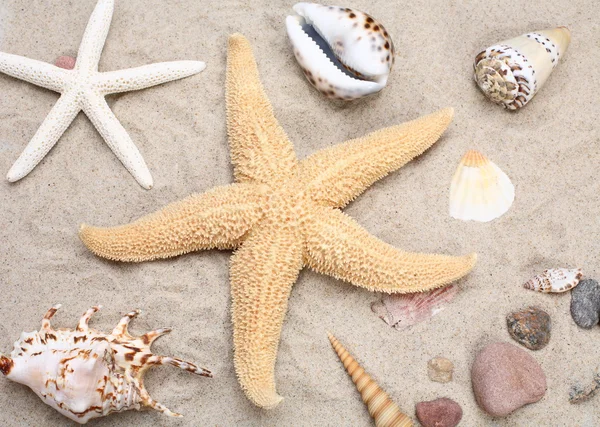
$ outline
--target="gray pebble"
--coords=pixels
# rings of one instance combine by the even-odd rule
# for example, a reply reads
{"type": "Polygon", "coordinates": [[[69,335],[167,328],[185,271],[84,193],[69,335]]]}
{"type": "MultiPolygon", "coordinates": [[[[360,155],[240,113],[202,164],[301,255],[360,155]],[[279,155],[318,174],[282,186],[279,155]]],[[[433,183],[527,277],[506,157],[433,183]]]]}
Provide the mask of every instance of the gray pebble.
{"type": "Polygon", "coordinates": [[[571,314],[576,324],[580,327],[589,329],[598,324],[600,320],[600,284],[595,280],[591,279],[587,279],[581,281],[571,292],[571,314]]]}

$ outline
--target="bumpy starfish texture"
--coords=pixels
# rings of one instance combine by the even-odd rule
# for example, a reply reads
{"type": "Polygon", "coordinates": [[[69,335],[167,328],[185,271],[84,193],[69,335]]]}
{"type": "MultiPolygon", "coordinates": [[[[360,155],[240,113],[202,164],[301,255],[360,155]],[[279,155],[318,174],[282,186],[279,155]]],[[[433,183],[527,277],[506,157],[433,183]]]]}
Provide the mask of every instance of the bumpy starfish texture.
{"type": "Polygon", "coordinates": [[[102,73],[98,72],[98,65],[108,33],[114,9],[114,0],[99,0],[86,28],[79,50],[75,67],[71,70],[60,68],[54,65],[23,57],[0,52],[0,72],[62,94],[34,136],[8,173],[7,178],[11,183],[19,180],[32,171],[58,141],[81,110],[86,114],[114,153],[143,188],[150,189],[154,184],[148,168],[139,151],[104,99],[105,95],[143,89],[196,74],[205,69],[205,63],[198,61],[182,61],[159,63],[124,70],[102,73]]]}
{"type": "Polygon", "coordinates": [[[291,290],[303,266],[370,290],[391,293],[420,292],[443,286],[466,275],[474,266],[476,255],[460,257],[406,253],[375,238],[340,210],[373,183],[429,148],[441,135],[452,119],[453,109],[445,109],[434,114],[323,150],[300,162],[296,157],[291,143],[277,121],[259,80],[257,67],[248,41],[242,35],[233,35],[229,42],[227,85],[228,133],[236,183],[192,196],[127,225],[111,228],[80,227],[80,237],[90,250],[98,256],[114,260],[136,262],[171,257],[193,251],[216,248],[236,250],[232,258],[230,272],[235,355],[234,362],[239,381],[248,398],[259,407],[272,408],[283,399],[276,393],[274,371],[281,331],[291,290]]]}

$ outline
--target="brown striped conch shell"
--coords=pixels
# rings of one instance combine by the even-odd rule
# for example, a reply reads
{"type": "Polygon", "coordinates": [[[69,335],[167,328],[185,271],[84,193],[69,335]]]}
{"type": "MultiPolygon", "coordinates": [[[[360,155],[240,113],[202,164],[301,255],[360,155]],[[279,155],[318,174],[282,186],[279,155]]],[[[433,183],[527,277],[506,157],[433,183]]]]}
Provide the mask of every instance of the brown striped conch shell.
{"type": "Polygon", "coordinates": [[[541,274],[537,275],[528,281],[522,286],[525,288],[544,293],[560,293],[565,292],[577,286],[583,276],[582,269],[576,269],[557,268],[546,270],[541,274]]]}
{"type": "Polygon", "coordinates": [[[363,401],[367,406],[369,413],[374,419],[376,427],[412,427],[413,423],[410,418],[401,411],[397,404],[393,402],[390,398],[365,371],[332,334],[328,334],[331,343],[333,347],[353,381],[361,395],[363,401]]]}
{"type": "Polygon", "coordinates": [[[490,100],[508,109],[513,110],[519,109],[528,103],[544,84],[568,48],[571,38],[570,31],[565,27],[559,27],[530,33],[504,41],[494,45],[479,53],[476,57],[474,65],[475,72],[474,77],[479,87],[490,100]]]}
{"type": "Polygon", "coordinates": [[[45,314],[40,332],[23,333],[16,343],[10,357],[0,354],[0,370],[8,379],[28,386],[47,404],[75,422],[85,424],[88,420],[117,412],[148,407],[170,416],[181,417],[151,398],[144,385],[144,375],[150,367],[168,364],[198,375],[210,377],[210,372],[193,364],[174,358],[154,355],[150,350],[152,343],[159,337],[169,332],[168,328],[159,329],[138,337],[131,336],[127,329],[129,322],[139,314],[139,309],[124,316],[110,335],[104,334],[88,327],[89,318],[101,307],[93,307],[82,316],[76,329],[54,329],[49,322],[61,305],[56,305],[45,314]]]}

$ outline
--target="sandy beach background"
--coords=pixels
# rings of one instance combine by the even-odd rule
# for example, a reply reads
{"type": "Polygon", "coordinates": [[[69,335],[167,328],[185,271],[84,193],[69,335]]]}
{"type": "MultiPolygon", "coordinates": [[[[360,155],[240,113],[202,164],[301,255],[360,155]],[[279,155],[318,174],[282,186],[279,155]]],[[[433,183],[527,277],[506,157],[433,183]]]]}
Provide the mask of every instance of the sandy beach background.
{"type": "MultiPolygon", "coordinates": [[[[580,330],[569,315],[570,295],[544,295],[524,290],[520,285],[539,271],[554,267],[582,267],[586,277],[600,279],[600,133],[598,129],[600,81],[600,10],[594,0],[528,1],[425,1],[352,0],[342,5],[365,11],[380,19],[394,38],[399,54],[387,88],[378,96],[346,104],[328,101],[309,85],[295,61],[285,32],[284,19],[291,11],[292,1],[117,0],[115,14],[99,69],[108,71],[168,60],[197,59],[207,62],[207,69],[197,76],[139,92],[110,97],[108,102],[141,151],[153,175],[156,188],[145,192],[123,167],[82,113],[46,158],[28,177],[14,185],[0,179],[0,349],[8,354],[21,331],[38,329],[44,312],[56,302],[64,305],[53,321],[59,327],[74,327],[80,315],[93,304],[105,306],[92,322],[95,328],[109,332],[123,314],[137,307],[145,312],[131,327],[136,334],[167,325],[175,330],[156,344],[154,352],[196,361],[214,372],[214,379],[198,378],[166,366],[149,372],[146,383],[153,397],[186,417],[177,421],[152,412],[118,414],[90,425],[237,426],[370,426],[372,421],[327,339],[326,331],[333,332],[411,417],[417,402],[447,396],[463,406],[463,426],[600,426],[600,397],[579,405],[568,404],[568,390],[576,381],[587,385],[600,361],[600,328],[580,330]],[[229,252],[195,253],[169,260],[139,264],[110,263],[91,255],[77,237],[79,223],[108,226],[126,223],[189,194],[232,182],[226,135],[224,89],[227,36],[239,31],[252,41],[265,90],[300,159],[324,147],[449,106],[456,108],[455,120],[443,138],[426,154],[379,182],[345,210],[365,228],[392,245],[411,251],[457,254],[479,253],[477,268],[460,283],[461,293],[440,315],[407,331],[394,331],[371,312],[370,304],[380,296],[305,270],[293,290],[280,345],[276,377],[283,403],[270,413],[252,406],[240,390],[233,369],[228,270],[229,252]],[[494,341],[512,342],[506,330],[505,314],[535,304],[550,313],[554,328],[549,346],[532,354],[547,374],[548,390],[544,398],[504,419],[492,419],[477,408],[471,388],[470,368],[477,350],[494,341]],[[504,38],[563,24],[572,29],[572,46],[541,92],[524,110],[511,114],[486,100],[472,81],[472,60],[480,50],[504,38]],[[464,151],[480,149],[510,176],[516,188],[516,201],[507,215],[488,224],[459,222],[447,213],[450,179],[464,151]],[[439,354],[454,361],[456,379],[446,385],[428,380],[426,362],[439,354]]],[[[95,0],[0,0],[0,50],[52,63],[60,55],[75,55],[95,0]]],[[[5,175],[59,96],[0,74],[0,175],[5,175]]],[[[25,387],[0,378],[0,425],[72,425],[25,387]]]]}

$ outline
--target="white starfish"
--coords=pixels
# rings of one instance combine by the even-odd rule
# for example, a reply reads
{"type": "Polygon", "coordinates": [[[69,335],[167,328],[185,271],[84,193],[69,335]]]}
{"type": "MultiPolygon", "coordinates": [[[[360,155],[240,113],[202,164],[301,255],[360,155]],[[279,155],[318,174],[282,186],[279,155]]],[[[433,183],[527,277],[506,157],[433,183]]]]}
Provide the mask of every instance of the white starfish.
{"type": "Polygon", "coordinates": [[[18,56],[0,52],[0,72],[45,88],[61,93],[61,96],[23,152],[8,173],[7,178],[10,182],[14,182],[26,176],[44,157],[56,143],[81,110],[86,114],[114,153],[143,188],[150,189],[154,184],[149,170],[139,151],[104,99],[109,94],[138,90],[197,74],[205,68],[205,63],[198,61],[179,61],[153,64],[130,69],[102,73],[98,72],[98,65],[108,32],[114,9],[114,0],[99,0],[89,21],[80,46],[74,70],[66,70],[50,64],[18,56]]]}

